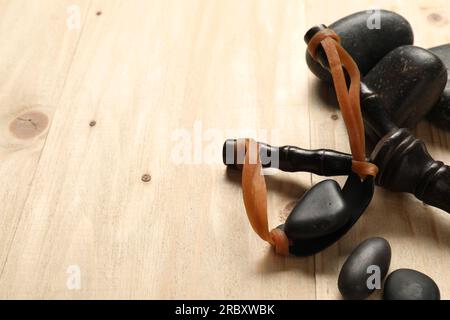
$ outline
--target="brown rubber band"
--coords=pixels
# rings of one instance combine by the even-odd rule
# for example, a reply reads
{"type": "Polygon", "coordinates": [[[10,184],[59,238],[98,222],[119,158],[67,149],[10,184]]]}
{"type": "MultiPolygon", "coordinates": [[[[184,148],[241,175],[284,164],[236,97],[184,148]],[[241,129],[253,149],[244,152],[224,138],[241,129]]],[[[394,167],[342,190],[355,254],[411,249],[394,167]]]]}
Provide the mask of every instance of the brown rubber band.
{"type": "Polygon", "coordinates": [[[316,33],[308,44],[308,51],[313,58],[317,59],[317,51],[319,43],[324,50],[327,58],[335,89],[337,98],[348,134],[350,147],[353,159],[352,170],[362,178],[364,178],[368,175],[376,176],[378,170],[377,166],[365,160],[365,136],[360,104],[360,72],[355,62],[345,49],[339,43],[339,37],[332,29],[325,29],[316,33]],[[344,66],[350,78],[350,88],[348,89],[343,69],[344,66]]]}
{"type": "Polygon", "coordinates": [[[308,51],[312,58],[315,60],[317,59],[317,51],[318,47],[325,38],[330,37],[336,41],[336,42],[340,43],[340,38],[333,30],[329,29],[324,29],[323,31],[317,32],[309,42],[308,45],[308,51]]]}
{"type": "Polygon", "coordinates": [[[245,158],[242,173],[242,186],[244,203],[249,221],[254,231],[258,234],[260,238],[266,241],[275,247],[276,254],[285,255],[289,255],[289,241],[285,233],[280,229],[276,228],[270,231],[268,226],[267,203],[267,190],[264,176],[262,173],[262,167],[259,152],[259,146],[254,140],[248,139],[238,139],[237,149],[245,147],[245,158]]]}

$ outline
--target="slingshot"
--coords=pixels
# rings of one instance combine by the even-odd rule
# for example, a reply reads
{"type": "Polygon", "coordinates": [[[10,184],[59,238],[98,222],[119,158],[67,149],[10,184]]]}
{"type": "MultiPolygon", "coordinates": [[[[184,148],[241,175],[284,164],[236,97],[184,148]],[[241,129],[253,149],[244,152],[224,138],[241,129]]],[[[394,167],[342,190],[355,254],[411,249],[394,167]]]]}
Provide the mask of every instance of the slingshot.
{"type": "MultiPolygon", "coordinates": [[[[278,254],[311,255],[331,245],[349,230],[359,218],[366,208],[372,198],[374,187],[373,177],[377,174],[378,168],[366,160],[364,127],[360,107],[360,81],[358,68],[352,58],[339,44],[340,38],[330,29],[317,31],[307,44],[310,52],[314,58],[319,46],[323,48],[332,74],[339,103],[348,133],[352,154],[351,158],[330,150],[311,151],[286,148],[281,150],[283,155],[282,165],[289,165],[289,161],[284,161],[293,156],[297,157],[296,163],[309,164],[297,167],[302,170],[335,175],[341,173],[349,175],[342,190],[334,180],[328,179],[315,185],[306,193],[293,210],[283,225],[270,231],[268,227],[267,210],[267,192],[264,178],[262,174],[261,147],[255,142],[249,139],[226,141],[224,147],[224,159],[226,163],[235,166],[242,164],[242,183],[244,203],[251,226],[258,235],[273,246],[278,254]],[[344,64],[350,79],[350,86],[348,89],[343,69],[344,64]],[[232,162],[228,163],[229,152],[233,152],[232,162]],[[233,155],[245,154],[241,159],[233,155]],[[318,156],[318,161],[310,161],[318,156]]],[[[280,154],[280,149],[274,149],[266,145],[266,151],[280,154]]]]}
{"type": "MultiPolygon", "coordinates": [[[[356,13],[333,24],[340,35],[324,25],[315,26],[306,33],[304,39],[308,45],[307,62],[310,69],[322,80],[332,82],[348,133],[351,155],[331,150],[307,150],[291,146],[275,147],[247,139],[226,141],[223,148],[224,164],[242,170],[242,187],[247,215],[254,230],[262,239],[273,245],[279,254],[309,255],[317,253],[338,240],[354,225],[370,203],[374,190],[374,183],[393,191],[411,193],[424,202],[450,212],[450,168],[440,161],[435,161],[429,154],[423,142],[412,135],[408,129],[413,126],[430,111],[437,102],[439,110],[445,110],[447,98],[440,98],[447,80],[446,67],[438,57],[427,50],[412,46],[412,30],[406,20],[392,12],[382,11],[389,28],[398,32],[398,39],[388,39],[385,48],[358,43],[357,38],[364,32],[357,28],[359,24],[365,23],[365,13],[356,13]],[[260,162],[267,154],[278,159],[278,169],[289,172],[304,171],[324,176],[347,175],[347,180],[342,190],[334,180],[328,179],[313,186],[296,205],[283,225],[269,231],[267,219],[267,194],[262,168],[272,166],[271,162],[260,162]],[[375,145],[371,153],[370,160],[366,159],[365,137],[375,145]],[[420,74],[424,75],[425,79],[413,80],[420,74]],[[357,65],[363,66],[363,79],[357,65]],[[346,49],[356,56],[356,62],[346,49]],[[406,60],[406,68],[399,64],[406,60]],[[390,72],[393,64],[396,72],[390,72]]],[[[380,33],[369,34],[377,45],[382,41],[380,33]]]]}

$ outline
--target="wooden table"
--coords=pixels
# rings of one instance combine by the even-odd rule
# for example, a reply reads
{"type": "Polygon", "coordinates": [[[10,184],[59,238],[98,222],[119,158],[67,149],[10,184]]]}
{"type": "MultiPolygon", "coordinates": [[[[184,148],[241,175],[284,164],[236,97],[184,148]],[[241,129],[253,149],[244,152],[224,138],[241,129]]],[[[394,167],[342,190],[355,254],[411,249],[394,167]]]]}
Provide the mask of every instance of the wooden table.
{"type": "MultiPolygon", "coordinates": [[[[184,1],[48,0],[44,1],[0,0],[0,177],[1,214],[0,231],[0,298],[181,298],[330,299],[339,298],[336,282],[340,267],[352,248],[369,236],[382,236],[390,241],[393,251],[391,270],[403,267],[413,268],[429,274],[439,285],[443,298],[450,298],[450,217],[441,211],[425,205],[409,195],[392,193],[378,188],[374,199],[363,217],[343,239],[323,252],[311,258],[279,258],[251,231],[244,212],[238,172],[227,172],[221,162],[221,147],[225,138],[249,136],[277,145],[291,144],[308,148],[331,148],[348,152],[346,131],[330,90],[318,83],[305,64],[303,34],[312,25],[331,22],[350,13],[377,7],[394,10],[405,16],[413,25],[416,45],[428,47],[450,42],[450,14],[447,1],[339,1],[304,1],[222,0],[184,1]]],[[[304,173],[280,174],[268,177],[270,222],[273,227],[283,221],[295,202],[319,177],[304,173]]],[[[450,163],[450,135],[421,122],[415,133],[426,141],[431,153],[438,159],[450,163]]]]}

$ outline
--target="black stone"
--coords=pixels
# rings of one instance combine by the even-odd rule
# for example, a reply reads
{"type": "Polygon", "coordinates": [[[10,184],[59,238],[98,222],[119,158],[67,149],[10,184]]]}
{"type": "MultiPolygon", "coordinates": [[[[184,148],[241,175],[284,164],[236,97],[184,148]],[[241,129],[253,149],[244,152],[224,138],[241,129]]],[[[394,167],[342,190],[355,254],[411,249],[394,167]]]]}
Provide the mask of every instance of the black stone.
{"type": "Polygon", "coordinates": [[[328,179],[320,182],[307,191],[292,211],[285,223],[285,231],[288,238],[292,240],[301,239],[309,239],[323,236],[332,233],[344,225],[350,218],[340,187],[335,180],[328,179]]]}
{"type": "Polygon", "coordinates": [[[425,49],[414,46],[403,46],[395,49],[385,56],[364,78],[364,83],[372,90],[379,95],[384,109],[396,125],[400,127],[412,128],[427,114],[440,98],[443,90],[447,81],[447,74],[445,66],[442,62],[436,55],[425,49]]]}
{"type": "Polygon", "coordinates": [[[291,245],[289,249],[290,253],[297,256],[309,256],[321,251],[334,244],[349,231],[358,220],[364,212],[372,199],[374,191],[374,181],[373,177],[368,177],[362,181],[358,175],[351,173],[347,179],[342,189],[342,197],[345,204],[345,214],[349,216],[348,221],[340,228],[333,232],[323,236],[306,239],[291,239],[291,245]]]}
{"type": "Polygon", "coordinates": [[[450,130],[450,44],[440,46],[429,49],[432,52],[438,56],[443,62],[446,66],[447,70],[447,83],[445,88],[438,103],[433,107],[431,111],[428,115],[428,119],[437,126],[446,130],[450,130]]]}
{"type": "MultiPolygon", "coordinates": [[[[380,29],[369,29],[367,25],[374,13],[364,11],[358,12],[341,19],[328,26],[332,29],[341,37],[341,45],[346,49],[356,62],[362,75],[364,75],[384,57],[388,53],[399,46],[413,44],[414,38],[412,28],[406,19],[392,11],[380,10],[380,29]]],[[[321,65],[314,61],[307,51],[306,56],[307,63],[311,71],[319,78],[326,81],[331,82],[331,78],[329,72],[323,69],[321,65]]]]}
{"type": "Polygon", "coordinates": [[[391,247],[385,238],[376,237],[367,239],[363,242],[355,249],[352,252],[345,262],[341,269],[338,280],[338,288],[342,295],[346,299],[364,299],[370,295],[375,289],[368,289],[367,281],[374,271],[368,269],[368,267],[374,265],[380,268],[380,281],[382,281],[386,275],[390,266],[391,256],[391,247]]]}
{"type": "Polygon", "coordinates": [[[417,271],[409,269],[398,269],[390,274],[386,280],[384,287],[384,294],[383,298],[386,300],[440,300],[440,292],[438,287],[434,281],[429,276],[417,271]]]}

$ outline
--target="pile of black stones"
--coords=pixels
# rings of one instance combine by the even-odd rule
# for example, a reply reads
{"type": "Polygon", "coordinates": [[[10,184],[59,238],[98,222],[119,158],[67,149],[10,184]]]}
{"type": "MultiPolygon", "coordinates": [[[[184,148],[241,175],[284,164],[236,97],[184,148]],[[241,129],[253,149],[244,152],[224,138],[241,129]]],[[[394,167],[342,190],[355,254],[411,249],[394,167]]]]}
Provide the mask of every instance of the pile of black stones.
{"type": "MultiPolygon", "coordinates": [[[[450,43],[427,49],[413,45],[414,40],[413,31],[408,21],[397,13],[385,10],[380,10],[377,17],[381,24],[380,28],[370,29],[368,24],[373,18],[373,12],[367,11],[358,12],[343,18],[329,25],[341,38],[341,44],[350,54],[358,65],[363,80],[383,96],[385,103],[384,107],[392,117],[398,126],[412,128],[422,119],[427,119],[436,126],[450,131],[450,43]],[[396,80],[399,74],[405,74],[401,81],[396,80]]],[[[391,245],[382,237],[374,237],[366,240],[357,246],[346,260],[341,269],[338,280],[339,291],[345,299],[365,299],[376,290],[383,290],[383,300],[440,300],[440,291],[435,282],[428,276],[418,271],[410,269],[398,269],[388,274],[391,261],[391,245]]],[[[331,81],[330,73],[306,54],[306,59],[310,70],[319,78],[327,82],[331,81]]]]}

